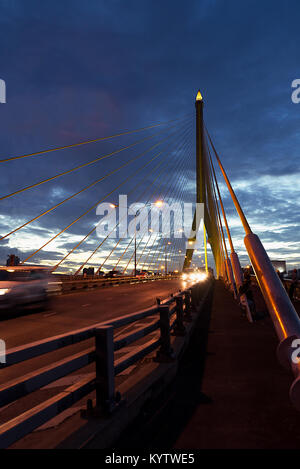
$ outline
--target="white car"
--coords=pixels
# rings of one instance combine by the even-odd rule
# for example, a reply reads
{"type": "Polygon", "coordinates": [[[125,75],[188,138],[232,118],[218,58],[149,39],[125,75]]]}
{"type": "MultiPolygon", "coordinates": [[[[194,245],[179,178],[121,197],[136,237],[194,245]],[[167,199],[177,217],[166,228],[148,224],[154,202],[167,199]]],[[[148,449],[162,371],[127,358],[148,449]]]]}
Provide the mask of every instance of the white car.
{"type": "Polygon", "coordinates": [[[48,296],[50,276],[50,269],[48,268],[35,266],[13,266],[11,267],[0,267],[0,311],[11,310],[34,304],[46,303],[48,296]]]}

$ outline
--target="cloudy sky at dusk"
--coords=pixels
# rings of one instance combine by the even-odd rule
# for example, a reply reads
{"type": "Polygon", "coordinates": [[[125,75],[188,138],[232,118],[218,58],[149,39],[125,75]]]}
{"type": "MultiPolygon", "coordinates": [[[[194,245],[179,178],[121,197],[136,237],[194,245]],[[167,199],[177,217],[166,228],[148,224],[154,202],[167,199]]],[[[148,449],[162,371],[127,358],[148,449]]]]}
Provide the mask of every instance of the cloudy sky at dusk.
{"type": "MultiPolygon", "coordinates": [[[[115,156],[7,199],[0,201],[0,232],[2,236],[133,158],[168,135],[161,149],[170,154],[164,162],[158,157],[142,168],[159,150],[155,148],[132,164],[40,219],[33,225],[0,242],[0,263],[5,262],[7,254],[15,252],[23,259],[70,223],[94,203],[140,168],[141,172],[107,200],[116,203],[118,193],[131,193],[131,200],[152,198],[151,187],[146,195],[142,192],[150,185],[159,162],[169,177],[161,176],[166,187],[156,185],[157,194],[174,199],[183,192],[186,201],[192,198],[194,187],[194,100],[199,87],[204,99],[206,124],[254,232],[259,235],[271,258],[288,260],[289,267],[300,266],[299,211],[299,194],[300,104],[293,104],[291,82],[300,77],[299,60],[299,1],[201,0],[178,1],[136,0],[68,0],[0,0],[0,78],[5,80],[7,88],[7,104],[0,104],[0,159],[6,158],[113,134],[179,118],[175,123],[111,140],[29,158],[7,162],[0,165],[1,192],[3,196],[152,135],[153,138],[115,156]],[[140,181],[139,189],[134,187],[133,181],[140,181]]],[[[55,263],[93,227],[97,218],[94,210],[31,260],[46,263],[55,263]]],[[[236,248],[241,255],[243,264],[247,263],[243,241],[243,232],[223,182],[221,186],[236,248]]],[[[73,268],[85,259],[100,242],[95,235],[67,261],[66,267],[73,268]]],[[[99,263],[110,250],[107,246],[97,253],[99,263]]]]}

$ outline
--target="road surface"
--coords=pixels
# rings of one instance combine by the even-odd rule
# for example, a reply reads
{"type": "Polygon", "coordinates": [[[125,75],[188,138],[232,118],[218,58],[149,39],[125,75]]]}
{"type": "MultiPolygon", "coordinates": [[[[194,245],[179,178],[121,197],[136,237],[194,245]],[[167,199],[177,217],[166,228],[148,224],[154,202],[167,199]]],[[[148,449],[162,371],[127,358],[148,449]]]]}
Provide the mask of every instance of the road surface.
{"type": "MultiPolygon", "coordinates": [[[[182,288],[180,280],[163,280],[138,284],[126,285],[93,290],[77,292],[53,298],[50,310],[33,313],[1,321],[1,337],[6,341],[7,349],[78,329],[134,312],[148,308],[156,304],[156,298],[165,299],[182,288]]],[[[95,365],[92,363],[20,399],[0,408],[0,424],[13,418],[47,399],[52,397],[87,374],[95,374],[95,365]]],[[[7,368],[0,369],[0,386],[5,385],[12,380],[32,372],[37,369],[52,364],[65,357],[84,350],[94,345],[94,339],[89,339],[37,357],[7,368]]],[[[115,333],[118,338],[123,334],[127,335],[130,329],[135,330],[140,327],[139,322],[116,329],[115,333]]],[[[115,360],[139,345],[139,341],[115,353],[115,360]]],[[[117,383],[125,379],[128,373],[133,373],[134,366],[132,366],[117,378],[117,383]]],[[[150,324],[155,318],[150,317],[143,320],[150,324]]],[[[152,336],[148,337],[139,340],[142,341],[150,340],[152,336]]],[[[159,335],[159,331],[155,331],[153,334],[159,335]]]]}
{"type": "Polygon", "coordinates": [[[7,349],[42,339],[85,327],[123,315],[135,312],[150,307],[156,303],[156,298],[163,299],[169,297],[171,293],[175,293],[182,288],[180,279],[148,282],[139,284],[129,284],[86,291],[80,291],[52,298],[51,303],[48,310],[41,312],[30,312],[21,316],[0,321],[0,339],[5,340],[7,349]]]}

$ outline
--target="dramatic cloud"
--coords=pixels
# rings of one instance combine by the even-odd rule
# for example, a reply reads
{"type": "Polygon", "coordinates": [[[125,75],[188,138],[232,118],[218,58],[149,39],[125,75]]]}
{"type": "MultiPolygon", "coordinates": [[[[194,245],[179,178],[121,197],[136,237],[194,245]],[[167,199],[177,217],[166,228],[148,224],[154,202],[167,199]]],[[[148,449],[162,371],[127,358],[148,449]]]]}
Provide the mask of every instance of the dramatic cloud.
{"type": "MultiPolygon", "coordinates": [[[[175,129],[169,141],[143,155],[144,151],[165,137],[160,128],[90,145],[1,164],[0,171],[2,196],[61,173],[155,134],[160,134],[141,144],[0,202],[0,232],[2,236],[53,207],[65,199],[70,199],[0,243],[0,263],[5,262],[7,254],[15,252],[23,259],[60,232],[64,233],[32,258],[34,262],[55,264],[95,226],[98,220],[93,206],[111,192],[106,201],[116,203],[119,194],[129,194],[129,200],[153,201],[160,195],[173,201],[180,196],[185,200],[194,200],[195,177],[194,144],[194,98],[199,87],[204,97],[206,123],[253,229],[261,238],[271,257],[286,259],[291,267],[300,264],[299,215],[299,190],[300,106],[291,102],[291,83],[299,74],[299,1],[282,2],[247,0],[242,2],[223,0],[162,1],[144,0],[91,0],[85,3],[80,0],[45,1],[33,0],[2,0],[0,7],[1,77],[7,84],[7,104],[0,104],[1,144],[1,159],[138,128],[186,115],[186,123],[175,129]],[[111,175],[119,166],[140,155],[135,161],[111,175]],[[89,185],[89,189],[75,196],[77,192],[89,185]]],[[[243,232],[223,182],[221,188],[231,224],[235,245],[244,263],[248,263],[243,241],[243,232]]],[[[73,269],[88,258],[100,242],[94,233],[64,262],[65,269],[73,269]]],[[[115,243],[110,239],[90,261],[90,265],[100,265],[115,243]]],[[[115,249],[108,268],[115,264],[127,245],[123,240],[115,249]]],[[[133,253],[131,245],[120,263],[125,267],[133,253]]],[[[184,244],[174,245],[174,254],[183,248],[184,244]]]]}

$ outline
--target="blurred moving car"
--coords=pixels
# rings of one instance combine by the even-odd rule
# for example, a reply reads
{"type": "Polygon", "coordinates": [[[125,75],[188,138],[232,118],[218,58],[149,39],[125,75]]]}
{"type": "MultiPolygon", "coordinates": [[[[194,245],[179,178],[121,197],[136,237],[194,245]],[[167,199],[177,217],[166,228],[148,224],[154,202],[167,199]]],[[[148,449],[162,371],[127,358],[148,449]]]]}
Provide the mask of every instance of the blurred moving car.
{"type": "Polygon", "coordinates": [[[136,277],[144,278],[149,276],[152,274],[149,274],[147,270],[137,270],[136,273],[136,277]]]}
{"type": "Polygon", "coordinates": [[[32,266],[12,266],[10,267],[0,267],[0,311],[7,310],[11,310],[35,304],[41,304],[45,305],[48,299],[48,295],[54,287],[54,283],[50,281],[50,275],[51,269],[46,267],[32,266]]]}
{"type": "Polygon", "coordinates": [[[206,272],[205,269],[201,268],[196,269],[192,268],[186,268],[182,274],[182,276],[181,277],[183,281],[194,282],[192,283],[203,281],[207,279],[207,277],[208,277],[206,272]]]}
{"type": "Polygon", "coordinates": [[[103,275],[104,278],[111,278],[118,277],[122,276],[122,273],[121,272],[116,270],[113,270],[108,272],[103,275]]]}

